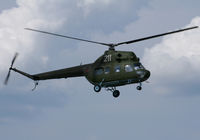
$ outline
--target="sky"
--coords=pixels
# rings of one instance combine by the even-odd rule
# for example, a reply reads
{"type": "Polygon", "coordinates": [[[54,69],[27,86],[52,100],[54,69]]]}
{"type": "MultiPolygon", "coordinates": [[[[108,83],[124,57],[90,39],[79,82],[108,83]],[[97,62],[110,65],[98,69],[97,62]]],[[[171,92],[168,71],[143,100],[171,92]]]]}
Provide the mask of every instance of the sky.
{"type": "Polygon", "coordinates": [[[24,30],[25,27],[39,29],[85,39],[109,43],[115,43],[139,38],[192,26],[200,26],[200,1],[194,0],[190,1],[186,0],[125,0],[123,1],[115,0],[11,0],[0,1],[0,80],[2,84],[0,84],[0,139],[7,140],[45,140],[43,139],[53,140],[57,139],[62,140],[70,139],[75,140],[81,139],[86,140],[117,140],[126,139],[153,140],[158,139],[167,140],[171,139],[192,140],[199,140],[200,136],[200,113],[199,109],[200,103],[200,73],[200,29],[193,30],[156,39],[146,41],[129,45],[123,45],[117,48],[118,50],[131,51],[135,52],[141,59],[142,64],[152,73],[148,83],[143,83],[143,91],[136,91],[136,85],[129,85],[117,88],[121,93],[120,97],[116,99],[112,97],[112,94],[102,89],[101,93],[95,93],[92,86],[84,77],[76,78],[44,81],[40,81],[37,88],[33,93],[31,90],[34,86],[34,82],[12,71],[8,86],[3,85],[9,66],[16,51],[20,54],[13,66],[28,73],[33,74],[83,64],[92,63],[107,50],[107,47],[54,37],[24,30]]]}

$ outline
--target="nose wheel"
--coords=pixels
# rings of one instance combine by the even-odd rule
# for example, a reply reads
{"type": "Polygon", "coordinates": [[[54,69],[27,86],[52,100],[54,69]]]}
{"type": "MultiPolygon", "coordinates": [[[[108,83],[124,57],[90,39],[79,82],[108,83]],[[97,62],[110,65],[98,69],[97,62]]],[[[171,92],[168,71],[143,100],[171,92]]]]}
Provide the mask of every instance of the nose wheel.
{"type": "Polygon", "coordinates": [[[136,89],[140,91],[141,89],[142,91],[142,83],[140,83],[139,87],[138,85],[136,89]]]}
{"type": "Polygon", "coordinates": [[[142,87],[141,86],[137,86],[137,90],[140,90],[138,91],[142,90],[142,87]]]}

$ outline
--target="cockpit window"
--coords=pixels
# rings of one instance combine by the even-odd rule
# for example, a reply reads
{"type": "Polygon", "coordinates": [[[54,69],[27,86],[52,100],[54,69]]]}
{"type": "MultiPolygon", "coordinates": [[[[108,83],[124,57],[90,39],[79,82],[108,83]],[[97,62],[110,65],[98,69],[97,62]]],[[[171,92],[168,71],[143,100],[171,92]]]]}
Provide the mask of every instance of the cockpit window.
{"type": "Polygon", "coordinates": [[[115,66],[115,72],[120,72],[120,66],[115,66]]]}
{"type": "Polygon", "coordinates": [[[133,71],[133,67],[130,65],[125,65],[125,71],[128,72],[132,72],[133,71]]]}
{"type": "Polygon", "coordinates": [[[96,76],[97,75],[99,75],[103,74],[103,68],[97,68],[95,71],[96,76]]]}
{"type": "Polygon", "coordinates": [[[141,63],[136,63],[135,62],[134,67],[135,70],[144,69],[144,68],[141,63]]]}

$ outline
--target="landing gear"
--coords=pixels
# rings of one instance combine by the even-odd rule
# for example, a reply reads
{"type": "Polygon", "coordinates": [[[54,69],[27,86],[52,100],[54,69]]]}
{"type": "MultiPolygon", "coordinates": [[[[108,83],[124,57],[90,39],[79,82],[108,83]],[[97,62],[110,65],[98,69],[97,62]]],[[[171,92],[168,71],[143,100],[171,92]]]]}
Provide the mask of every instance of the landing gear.
{"type": "MultiPolygon", "coordinates": [[[[116,87],[110,87],[105,89],[108,91],[111,91],[113,93],[113,97],[117,98],[118,96],[119,98],[120,92],[119,90],[116,90],[116,87]]],[[[102,87],[99,85],[95,85],[94,88],[95,93],[96,92],[100,92],[102,87]]]]}
{"type": "Polygon", "coordinates": [[[118,96],[119,98],[120,92],[119,90],[116,90],[116,87],[110,87],[106,88],[107,91],[111,91],[113,93],[113,97],[117,98],[118,96]]]}
{"type": "Polygon", "coordinates": [[[96,92],[100,92],[101,90],[101,86],[99,85],[95,85],[94,88],[95,93],[96,92]]]}
{"type": "Polygon", "coordinates": [[[142,90],[142,87],[141,86],[137,86],[137,90],[142,90]]]}
{"type": "Polygon", "coordinates": [[[142,91],[142,83],[140,83],[139,87],[138,85],[136,89],[140,91],[141,89],[142,91]]]}
{"type": "Polygon", "coordinates": [[[119,90],[115,90],[113,93],[113,97],[117,98],[117,96],[118,98],[120,94],[119,90]]]}

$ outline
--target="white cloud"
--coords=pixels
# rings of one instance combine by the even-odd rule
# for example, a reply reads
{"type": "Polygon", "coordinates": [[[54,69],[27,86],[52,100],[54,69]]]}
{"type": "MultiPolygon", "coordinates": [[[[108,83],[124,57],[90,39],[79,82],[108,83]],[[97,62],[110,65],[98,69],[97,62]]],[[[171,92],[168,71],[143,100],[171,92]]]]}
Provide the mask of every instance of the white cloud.
{"type": "Polygon", "coordinates": [[[84,13],[85,17],[86,16],[91,12],[94,7],[96,7],[96,4],[99,8],[100,5],[105,5],[103,6],[108,5],[114,0],[78,0],[77,5],[79,7],[83,9],[84,13]]]}
{"type": "Polygon", "coordinates": [[[113,0],[79,0],[78,2],[78,6],[84,7],[88,7],[95,4],[106,4],[106,5],[111,3],[113,0]]]}
{"type": "MultiPolygon", "coordinates": [[[[153,83],[155,83],[157,89],[163,89],[164,87],[166,90],[162,92],[169,92],[171,87],[177,83],[177,88],[181,88],[178,85],[184,85],[193,86],[190,84],[194,84],[195,81],[199,81],[200,73],[199,75],[200,67],[200,31],[199,29],[188,31],[168,36],[163,38],[162,42],[149,49],[146,49],[144,55],[143,60],[145,64],[146,67],[151,70],[152,74],[151,79],[153,83]],[[167,90],[166,88],[167,86],[168,88],[167,90]]],[[[196,26],[200,26],[200,17],[195,17],[192,21],[187,27],[196,26]]]]}
{"type": "MultiPolygon", "coordinates": [[[[65,20],[66,16],[64,18],[60,17],[60,11],[55,8],[56,7],[60,6],[60,2],[58,2],[55,0],[39,0],[41,1],[33,0],[29,1],[25,0],[17,0],[17,3],[18,7],[3,11],[0,15],[0,71],[0,75],[3,72],[7,71],[11,62],[11,60],[15,52],[19,52],[20,53],[20,57],[18,61],[22,64],[23,64],[27,61],[26,60],[30,58],[30,54],[31,52],[32,54],[35,49],[40,49],[39,46],[39,42],[36,41],[35,34],[28,31],[24,30],[25,27],[39,28],[41,27],[44,29],[55,30],[61,27],[65,20]]],[[[43,61],[47,61],[46,57],[43,61]]]]}

